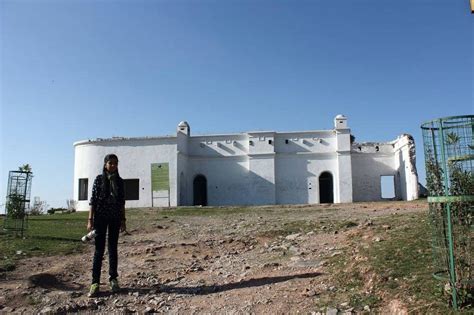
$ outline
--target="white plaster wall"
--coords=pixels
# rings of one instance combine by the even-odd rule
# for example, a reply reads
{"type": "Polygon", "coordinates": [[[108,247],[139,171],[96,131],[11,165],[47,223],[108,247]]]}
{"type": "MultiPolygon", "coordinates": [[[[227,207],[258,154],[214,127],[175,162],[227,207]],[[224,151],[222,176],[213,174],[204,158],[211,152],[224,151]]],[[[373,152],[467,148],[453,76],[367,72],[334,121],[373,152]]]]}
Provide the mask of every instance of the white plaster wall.
{"type": "Polygon", "coordinates": [[[250,184],[255,175],[248,170],[248,157],[244,156],[239,157],[215,158],[190,158],[188,161],[188,172],[189,176],[186,180],[188,189],[186,193],[188,201],[193,204],[193,181],[196,176],[201,174],[205,176],[207,180],[207,200],[209,206],[226,205],[252,205],[254,200],[248,197],[252,194],[252,189],[250,184]]]}
{"type": "MultiPolygon", "coordinates": [[[[140,182],[140,201],[127,201],[126,207],[151,207],[151,163],[170,163],[170,205],[193,205],[193,181],[196,175],[201,174],[207,178],[208,205],[298,204],[319,203],[319,176],[326,171],[333,175],[333,193],[335,202],[368,201],[381,200],[380,175],[394,175],[396,198],[410,200],[418,198],[418,184],[414,160],[414,144],[411,137],[405,135],[390,143],[378,143],[350,144],[350,128],[340,128],[333,130],[279,133],[271,132],[252,132],[241,134],[192,136],[178,129],[177,137],[115,139],[75,143],[74,196],[78,200],[78,178],[88,178],[88,198],[90,199],[93,182],[96,176],[101,173],[103,157],[107,154],[114,153],[120,158],[119,169],[123,179],[139,178],[140,182]]],[[[88,201],[78,201],[78,210],[89,209],[88,201]]],[[[154,205],[168,206],[168,199],[160,199],[163,203],[154,205]]]]}
{"type": "MultiPolygon", "coordinates": [[[[350,135],[350,129],[347,128],[343,129],[336,129],[336,142],[337,162],[336,185],[335,183],[336,188],[334,202],[337,203],[348,202],[352,202],[353,193],[352,184],[352,171],[350,135]]],[[[341,121],[344,123],[344,120],[338,120],[341,121]]]]}
{"type": "Polygon", "coordinates": [[[337,171],[336,157],[335,153],[317,154],[286,154],[282,153],[276,155],[275,164],[276,204],[296,204],[319,203],[320,199],[319,192],[319,176],[325,171],[330,172],[333,176],[333,185],[337,171]]]}
{"type": "Polygon", "coordinates": [[[237,156],[246,156],[248,152],[248,137],[245,135],[216,135],[212,136],[202,136],[190,137],[188,140],[188,155],[194,157],[220,157],[224,156],[228,157],[237,156]]]}
{"type": "Polygon", "coordinates": [[[335,203],[348,203],[353,201],[353,187],[352,168],[351,155],[349,151],[345,153],[338,153],[337,158],[337,170],[335,184],[335,203]]]}
{"type": "Polygon", "coordinates": [[[391,175],[397,177],[397,172],[393,153],[384,153],[376,152],[375,147],[365,147],[364,152],[352,151],[351,157],[352,175],[353,201],[379,201],[383,200],[381,194],[381,176],[389,176],[391,175]],[[371,148],[372,152],[368,152],[371,148]]]}
{"type": "Polygon", "coordinates": [[[415,156],[411,157],[410,155],[415,153],[414,142],[412,137],[408,135],[403,135],[398,138],[394,144],[396,152],[394,157],[398,172],[400,184],[400,192],[403,200],[413,200],[418,199],[419,194],[418,179],[415,162],[415,156]]]}
{"type": "Polygon", "coordinates": [[[245,197],[249,199],[250,204],[260,205],[269,204],[275,204],[276,200],[275,193],[275,166],[274,153],[270,154],[264,154],[251,156],[249,160],[249,177],[248,175],[249,194],[245,197]]]}
{"type": "MultiPolygon", "coordinates": [[[[102,172],[103,163],[103,159],[106,154],[113,153],[117,155],[119,159],[119,171],[122,178],[127,179],[139,179],[139,200],[132,200],[126,201],[126,207],[147,207],[151,206],[151,163],[169,163],[170,175],[170,205],[176,205],[177,199],[176,181],[177,159],[176,138],[171,137],[167,138],[155,139],[108,140],[93,142],[83,142],[75,144],[74,188],[74,199],[78,199],[78,186],[79,178],[88,178],[88,200],[78,201],[77,210],[88,210],[92,189],[93,182],[96,176],[102,172]]],[[[165,205],[169,205],[167,201],[163,201],[165,205]]]]}
{"type": "Polygon", "coordinates": [[[249,154],[266,154],[274,152],[274,132],[255,132],[253,133],[248,133],[249,148],[248,151],[249,154]]]}
{"type": "Polygon", "coordinates": [[[280,153],[298,153],[309,152],[326,153],[335,152],[336,148],[336,139],[334,131],[315,131],[313,132],[309,132],[279,133],[275,135],[275,152],[280,153]]]}

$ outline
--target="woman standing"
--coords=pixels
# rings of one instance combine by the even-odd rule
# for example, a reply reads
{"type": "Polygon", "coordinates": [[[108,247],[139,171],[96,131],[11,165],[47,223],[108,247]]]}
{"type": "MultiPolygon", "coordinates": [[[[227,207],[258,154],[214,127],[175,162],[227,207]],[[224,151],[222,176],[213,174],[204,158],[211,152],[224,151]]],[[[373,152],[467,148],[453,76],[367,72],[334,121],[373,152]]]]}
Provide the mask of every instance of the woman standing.
{"type": "Polygon", "coordinates": [[[93,186],[88,222],[87,227],[88,231],[95,230],[96,232],[92,276],[92,284],[88,296],[93,297],[98,296],[102,263],[105,249],[106,235],[108,230],[109,275],[110,287],[113,293],[120,290],[117,279],[118,275],[117,271],[118,259],[117,248],[119,232],[126,230],[124,187],[123,181],[118,172],[118,157],[114,154],[107,154],[104,159],[104,165],[102,173],[96,177],[93,186]]]}

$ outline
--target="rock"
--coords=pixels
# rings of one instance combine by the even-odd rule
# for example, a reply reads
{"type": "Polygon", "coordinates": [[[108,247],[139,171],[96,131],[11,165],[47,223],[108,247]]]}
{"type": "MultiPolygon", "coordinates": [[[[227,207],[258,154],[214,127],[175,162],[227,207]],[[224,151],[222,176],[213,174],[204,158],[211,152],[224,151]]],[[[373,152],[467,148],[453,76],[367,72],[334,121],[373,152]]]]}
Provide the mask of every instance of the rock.
{"type": "Polygon", "coordinates": [[[380,237],[376,237],[372,239],[374,240],[372,241],[379,242],[382,240],[380,237]]]}
{"type": "Polygon", "coordinates": [[[312,297],[316,295],[317,294],[316,291],[308,288],[306,288],[304,292],[302,294],[303,296],[308,297],[312,297]]]}
{"type": "Polygon", "coordinates": [[[300,236],[301,234],[299,233],[295,233],[297,234],[292,234],[285,237],[286,240],[294,240],[300,236]]]}
{"type": "Polygon", "coordinates": [[[338,309],[334,308],[328,308],[326,311],[326,315],[337,315],[338,313],[338,309]]]}
{"type": "Polygon", "coordinates": [[[154,308],[150,307],[146,307],[144,311],[144,313],[148,314],[149,313],[155,313],[155,312],[154,308]]]}
{"type": "Polygon", "coordinates": [[[272,262],[274,263],[265,263],[262,267],[262,268],[277,267],[281,266],[281,264],[276,262],[272,262]]]}
{"type": "Polygon", "coordinates": [[[299,252],[299,248],[295,246],[290,246],[289,250],[290,252],[295,254],[299,252]]]}
{"type": "Polygon", "coordinates": [[[40,312],[40,314],[45,314],[52,313],[53,309],[52,307],[48,306],[44,307],[40,312]]]}
{"type": "Polygon", "coordinates": [[[370,308],[369,305],[365,305],[364,308],[364,310],[370,312],[370,308]]]}

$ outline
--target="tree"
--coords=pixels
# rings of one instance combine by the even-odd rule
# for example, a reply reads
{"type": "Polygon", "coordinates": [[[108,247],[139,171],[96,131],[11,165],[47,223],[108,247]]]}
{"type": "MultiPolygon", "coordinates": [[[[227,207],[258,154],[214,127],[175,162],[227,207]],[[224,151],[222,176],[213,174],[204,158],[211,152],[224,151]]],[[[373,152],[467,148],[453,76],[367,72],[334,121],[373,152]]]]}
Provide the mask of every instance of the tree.
{"type": "Polygon", "coordinates": [[[19,171],[26,172],[30,172],[31,174],[32,170],[31,165],[29,164],[25,164],[19,167],[19,171]]]}

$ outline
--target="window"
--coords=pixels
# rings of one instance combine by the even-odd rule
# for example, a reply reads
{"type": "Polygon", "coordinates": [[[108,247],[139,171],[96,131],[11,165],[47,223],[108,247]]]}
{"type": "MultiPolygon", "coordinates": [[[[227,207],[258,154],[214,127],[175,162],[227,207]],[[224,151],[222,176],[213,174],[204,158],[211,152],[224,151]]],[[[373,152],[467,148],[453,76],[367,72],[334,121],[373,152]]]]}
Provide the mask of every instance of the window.
{"type": "Polygon", "coordinates": [[[79,181],[79,193],[78,200],[87,200],[88,198],[88,178],[80,178],[79,181]]]}
{"type": "Polygon", "coordinates": [[[390,199],[395,198],[394,176],[392,175],[390,176],[381,176],[381,197],[385,199],[390,199]]]}
{"type": "Polygon", "coordinates": [[[124,190],[125,200],[139,200],[139,179],[124,179],[124,190]]]}

